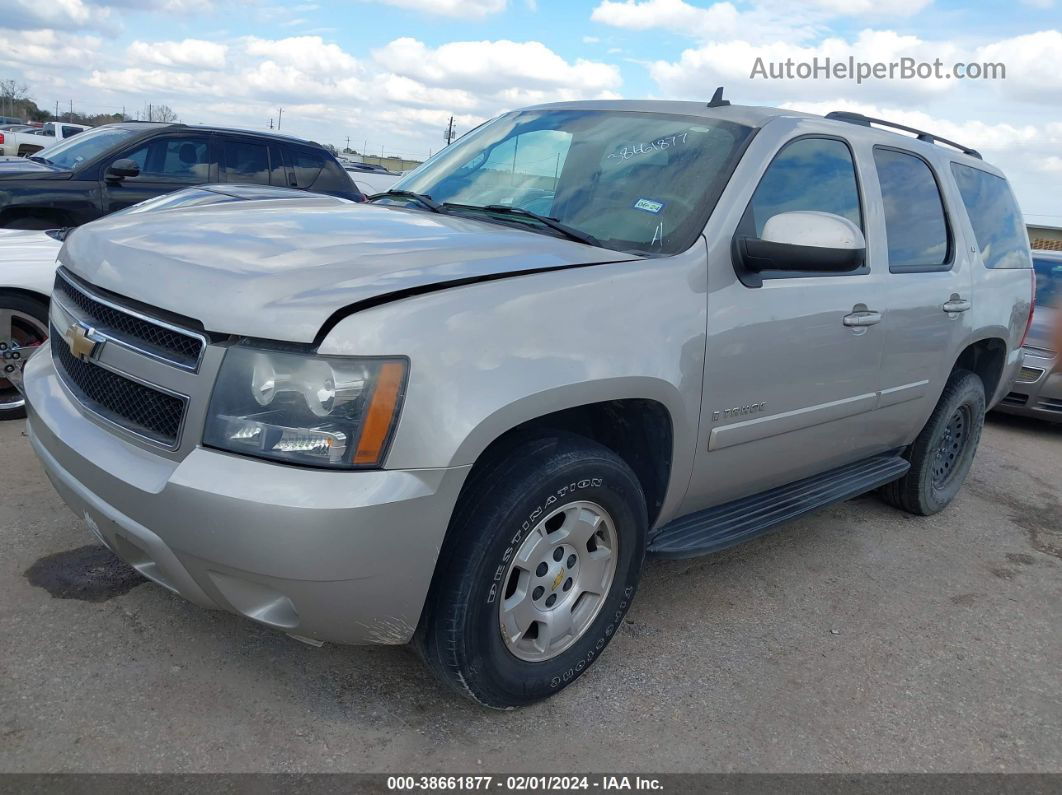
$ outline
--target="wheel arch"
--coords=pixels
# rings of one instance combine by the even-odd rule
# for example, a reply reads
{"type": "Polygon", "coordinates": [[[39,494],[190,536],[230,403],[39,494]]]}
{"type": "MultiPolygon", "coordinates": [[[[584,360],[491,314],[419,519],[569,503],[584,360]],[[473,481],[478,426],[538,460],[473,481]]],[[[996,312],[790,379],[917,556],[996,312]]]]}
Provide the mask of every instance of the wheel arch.
{"type": "Polygon", "coordinates": [[[570,432],[600,443],[614,452],[631,467],[645,491],[650,528],[676,495],[674,491],[688,480],[690,463],[675,439],[694,438],[696,428],[687,428],[673,404],[679,397],[670,385],[650,379],[637,379],[655,384],[655,388],[630,389],[630,379],[617,379],[625,382],[628,389],[602,392],[599,387],[589,392],[578,388],[555,390],[522,399],[490,415],[468,434],[455,455],[455,461],[473,464],[466,482],[474,482],[472,474],[486,466],[513,443],[530,435],[546,435],[552,431],[570,432]]]}
{"type": "Polygon", "coordinates": [[[987,404],[991,405],[1000,387],[1008,356],[1008,347],[1004,333],[995,334],[990,333],[968,343],[958,356],[952,370],[964,369],[974,373],[980,378],[984,387],[987,404]]]}

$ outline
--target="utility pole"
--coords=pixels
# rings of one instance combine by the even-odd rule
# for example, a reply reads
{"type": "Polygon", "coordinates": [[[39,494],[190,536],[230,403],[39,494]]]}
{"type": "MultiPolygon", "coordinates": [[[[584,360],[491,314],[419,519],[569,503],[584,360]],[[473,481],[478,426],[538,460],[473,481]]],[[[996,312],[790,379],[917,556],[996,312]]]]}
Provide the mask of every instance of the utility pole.
{"type": "Polygon", "coordinates": [[[455,136],[454,127],[454,118],[452,115],[449,120],[448,126],[444,133],[444,138],[448,147],[451,144],[455,136]]]}
{"type": "Polygon", "coordinates": [[[350,148],[350,135],[346,136],[346,145],[345,150],[349,150],[350,148]]]}
{"type": "Polygon", "coordinates": [[[69,108],[68,121],[72,122],[73,120],[72,100],[73,99],[69,100],[69,108]]]}
{"type": "Polygon", "coordinates": [[[269,119],[269,129],[272,130],[274,126],[273,123],[273,119],[271,116],[269,119]]]}
{"type": "Polygon", "coordinates": [[[56,108],[54,116],[55,120],[59,121],[59,102],[57,99],[56,104],[56,108]]]}
{"type": "Polygon", "coordinates": [[[282,116],[283,112],[283,107],[279,108],[279,109],[277,125],[277,130],[279,131],[281,127],[282,116]]]}

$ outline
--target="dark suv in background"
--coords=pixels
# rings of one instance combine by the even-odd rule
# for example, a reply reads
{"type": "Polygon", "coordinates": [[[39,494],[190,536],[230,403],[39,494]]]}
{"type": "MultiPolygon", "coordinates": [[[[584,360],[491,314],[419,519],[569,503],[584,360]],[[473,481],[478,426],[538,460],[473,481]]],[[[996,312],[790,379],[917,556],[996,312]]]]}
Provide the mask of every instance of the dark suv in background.
{"type": "Polygon", "coordinates": [[[365,198],[335,158],[319,144],[287,136],[220,128],[144,122],[126,122],[95,128],[29,157],[0,161],[0,228],[44,229],[79,225],[150,198],[193,185],[212,183],[262,184],[302,189],[359,201],[365,198]]]}

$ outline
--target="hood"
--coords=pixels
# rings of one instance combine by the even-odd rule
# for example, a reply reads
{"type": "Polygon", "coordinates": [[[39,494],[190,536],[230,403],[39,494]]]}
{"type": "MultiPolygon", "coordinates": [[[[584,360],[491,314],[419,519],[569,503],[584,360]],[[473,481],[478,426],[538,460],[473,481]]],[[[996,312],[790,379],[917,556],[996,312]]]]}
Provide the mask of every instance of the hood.
{"type": "Polygon", "coordinates": [[[0,179],[44,178],[69,178],[71,173],[55,166],[21,157],[0,157],[0,179]]]}
{"type": "Polygon", "coordinates": [[[311,342],[331,315],[357,302],[407,290],[541,269],[638,259],[631,255],[488,222],[409,209],[350,203],[312,196],[302,201],[236,202],[143,215],[111,216],[81,227],[68,238],[59,259],[70,270],[95,285],[152,306],[199,320],[208,331],[294,342],[311,342]]]}

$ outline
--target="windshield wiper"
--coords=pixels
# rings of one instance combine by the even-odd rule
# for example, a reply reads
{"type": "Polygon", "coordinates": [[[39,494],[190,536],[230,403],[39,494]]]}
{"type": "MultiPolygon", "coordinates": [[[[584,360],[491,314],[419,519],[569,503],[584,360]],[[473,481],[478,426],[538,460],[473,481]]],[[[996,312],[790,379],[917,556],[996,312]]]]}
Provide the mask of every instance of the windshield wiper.
{"type": "Polygon", "coordinates": [[[442,208],[450,208],[482,211],[502,215],[509,215],[530,218],[574,241],[597,247],[603,247],[601,242],[591,235],[571,227],[553,218],[516,206],[494,204],[483,206],[448,203],[443,203],[442,208]]]}
{"type": "Polygon", "coordinates": [[[429,195],[406,190],[389,190],[369,196],[367,201],[373,201],[380,198],[395,197],[412,199],[431,211],[437,213],[443,213],[442,205],[434,201],[429,195]]]}

